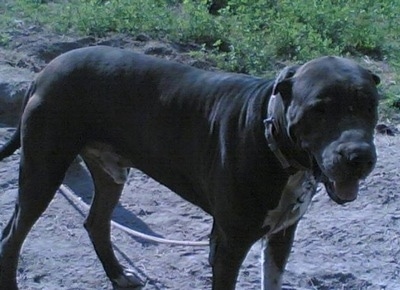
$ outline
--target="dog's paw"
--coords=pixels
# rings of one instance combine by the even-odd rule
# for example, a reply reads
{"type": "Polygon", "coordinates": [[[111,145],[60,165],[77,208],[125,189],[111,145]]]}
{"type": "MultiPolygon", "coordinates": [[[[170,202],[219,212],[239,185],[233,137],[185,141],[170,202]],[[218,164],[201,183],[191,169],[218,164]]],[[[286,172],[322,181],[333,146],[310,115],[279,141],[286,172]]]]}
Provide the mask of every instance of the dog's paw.
{"type": "Polygon", "coordinates": [[[124,269],[123,273],[117,278],[116,278],[112,280],[114,290],[123,289],[129,289],[136,290],[143,289],[141,288],[145,286],[143,282],[133,271],[128,269],[124,269]]]}

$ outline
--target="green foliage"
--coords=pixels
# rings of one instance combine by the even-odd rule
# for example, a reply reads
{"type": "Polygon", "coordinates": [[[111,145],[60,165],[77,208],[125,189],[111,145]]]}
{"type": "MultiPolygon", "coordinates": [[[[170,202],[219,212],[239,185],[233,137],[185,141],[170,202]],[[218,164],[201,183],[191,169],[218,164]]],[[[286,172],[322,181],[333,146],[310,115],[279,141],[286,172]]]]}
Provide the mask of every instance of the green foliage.
{"type": "Polygon", "coordinates": [[[382,119],[386,118],[390,118],[394,113],[400,113],[400,77],[399,70],[394,68],[394,73],[389,73],[385,74],[385,78],[383,83],[380,87],[382,98],[380,105],[380,109],[379,113],[382,119]]]}
{"type": "Polygon", "coordinates": [[[60,16],[60,31],[65,27],[87,34],[101,36],[111,32],[130,32],[134,33],[147,32],[152,35],[158,35],[168,32],[171,26],[172,18],[172,14],[165,7],[167,1],[125,0],[102,1],[96,0],[88,0],[86,1],[70,1],[70,4],[65,7],[65,11],[60,16]]]}
{"type": "MultiPolygon", "coordinates": [[[[198,43],[206,49],[207,57],[213,59],[223,69],[261,74],[271,70],[277,62],[300,62],[317,56],[330,54],[339,55],[367,55],[376,59],[385,59],[399,63],[400,59],[399,47],[400,19],[397,14],[400,9],[400,1],[374,0],[353,1],[339,0],[229,0],[227,6],[221,10],[218,16],[210,15],[207,11],[212,0],[52,0],[15,0],[8,3],[5,15],[15,14],[23,20],[46,25],[52,29],[62,33],[69,32],[101,36],[111,32],[136,33],[145,33],[153,37],[167,38],[173,41],[198,43]]],[[[6,35],[1,34],[2,43],[7,41],[6,35]]]]}
{"type": "Polygon", "coordinates": [[[326,54],[334,54],[369,55],[376,58],[383,58],[393,45],[398,46],[397,39],[399,34],[400,20],[395,11],[400,11],[400,1],[391,1],[379,0],[375,1],[313,0],[304,1],[282,0],[278,1],[252,0],[231,0],[228,7],[225,11],[225,15],[237,23],[238,31],[234,34],[244,36],[240,41],[246,40],[253,52],[257,51],[257,55],[262,55],[266,53],[275,58],[294,60],[302,60],[326,54]]]}
{"type": "Polygon", "coordinates": [[[222,45],[222,40],[224,32],[223,26],[221,22],[215,21],[215,17],[209,14],[207,8],[208,0],[200,0],[196,1],[190,0],[183,0],[178,10],[175,14],[174,28],[171,32],[171,36],[185,42],[195,42],[200,44],[204,44],[209,48],[222,45]]]}

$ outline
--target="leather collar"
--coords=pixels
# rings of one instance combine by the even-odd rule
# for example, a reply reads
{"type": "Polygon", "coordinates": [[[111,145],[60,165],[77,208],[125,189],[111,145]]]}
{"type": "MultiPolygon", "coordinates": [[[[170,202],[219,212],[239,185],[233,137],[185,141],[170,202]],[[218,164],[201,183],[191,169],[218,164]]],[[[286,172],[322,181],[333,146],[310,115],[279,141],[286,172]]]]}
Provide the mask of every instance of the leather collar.
{"type": "MultiPolygon", "coordinates": [[[[279,135],[285,134],[283,136],[287,135],[286,128],[279,128],[281,127],[278,123],[276,108],[279,104],[277,100],[280,96],[276,95],[272,95],[269,100],[267,112],[267,117],[264,121],[265,129],[265,135],[268,145],[270,149],[274,154],[280,163],[283,169],[287,171],[291,175],[295,173],[300,170],[304,171],[306,170],[310,170],[310,168],[306,167],[297,161],[293,158],[286,156],[279,147],[276,137],[279,135]]],[[[288,140],[291,138],[286,138],[285,142],[293,142],[288,140]]],[[[282,111],[284,111],[283,104],[282,105],[282,111]]]]}

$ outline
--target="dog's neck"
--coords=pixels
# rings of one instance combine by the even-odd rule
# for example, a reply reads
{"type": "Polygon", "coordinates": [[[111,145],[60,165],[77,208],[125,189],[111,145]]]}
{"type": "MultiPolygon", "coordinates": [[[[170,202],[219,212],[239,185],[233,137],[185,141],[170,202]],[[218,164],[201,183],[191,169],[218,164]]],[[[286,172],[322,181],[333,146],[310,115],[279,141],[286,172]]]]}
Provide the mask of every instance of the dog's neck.
{"type": "Polygon", "coordinates": [[[272,95],[268,101],[267,117],[264,121],[265,129],[265,136],[269,147],[279,161],[283,169],[287,171],[290,175],[300,170],[304,171],[312,169],[312,163],[311,159],[307,153],[296,145],[290,137],[287,131],[287,123],[284,105],[280,95],[272,95]],[[301,158],[296,158],[300,154],[301,158]]]}

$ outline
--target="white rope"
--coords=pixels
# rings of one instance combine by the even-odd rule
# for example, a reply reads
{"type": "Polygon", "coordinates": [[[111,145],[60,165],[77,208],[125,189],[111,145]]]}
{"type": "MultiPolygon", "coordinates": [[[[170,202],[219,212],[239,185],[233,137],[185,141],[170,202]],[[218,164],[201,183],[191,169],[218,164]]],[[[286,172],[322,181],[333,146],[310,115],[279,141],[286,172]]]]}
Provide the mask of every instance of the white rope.
{"type": "MultiPolygon", "coordinates": [[[[111,220],[111,225],[135,237],[154,242],[164,244],[176,245],[185,246],[196,246],[203,247],[209,245],[208,241],[184,241],[161,238],[145,234],[131,229],[118,223],[111,220]]],[[[89,210],[91,207],[81,200],[67,185],[62,184],[59,189],[62,194],[68,199],[69,199],[77,205],[85,210],[89,210]]]]}

